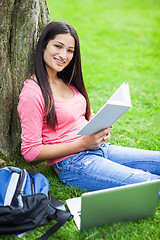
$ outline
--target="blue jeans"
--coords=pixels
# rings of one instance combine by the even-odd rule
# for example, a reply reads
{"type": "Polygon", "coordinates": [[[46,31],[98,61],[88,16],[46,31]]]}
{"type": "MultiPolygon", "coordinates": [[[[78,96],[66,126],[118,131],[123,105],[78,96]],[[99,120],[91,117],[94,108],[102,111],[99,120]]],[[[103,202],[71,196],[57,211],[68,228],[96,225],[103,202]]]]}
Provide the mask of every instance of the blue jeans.
{"type": "Polygon", "coordinates": [[[102,144],[101,148],[97,150],[87,151],[81,152],[58,163],[56,163],[56,167],[59,174],[59,178],[61,181],[69,186],[77,187],[82,190],[88,190],[88,191],[104,189],[119,186],[158,179],[160,179],[160,151],[155,151],[136,149],[134,148],[122,147],[109,144],[102,144]]]}

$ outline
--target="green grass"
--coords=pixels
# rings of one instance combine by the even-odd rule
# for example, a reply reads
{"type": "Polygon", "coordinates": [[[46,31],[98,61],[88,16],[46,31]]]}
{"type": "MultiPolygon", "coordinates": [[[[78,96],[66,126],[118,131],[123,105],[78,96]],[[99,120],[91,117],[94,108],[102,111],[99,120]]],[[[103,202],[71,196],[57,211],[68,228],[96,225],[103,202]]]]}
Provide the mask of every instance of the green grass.
{"type": "MultiPolygon", "coordinates": [[[[116,122],[112,131],[111,144],[113,144],[155,150],[160,150],[160,45],[160,0],[118,0],[114,1],[106,0],[64,0],[58,1],[46,0],[50,11],[51,20],[63,20],[68,22],[76,28],[80,38],[83,72],[85,81],[90,98],[93,110],[96,112],[120,85],[124,81],[129,83],[133,108],[116,122]]],[[[155,217],[130,222],[109,224],[98,228],[94,228],[81,232],[76,229],[73,221],[65,224],[51,239],[72,240],[77,240],[81,239],[90,240],[100,240],[104,239],[113,240],[142,240],[155,240],[160,239],[160,231],[159,227],[160,221],[160,200],[155,217]]],[[[22,167],[29,168],[42,172],[50,181],[50,190],[52,195],[65,202],[67,198],[73,197],[81,195],[81,191],[64,186],[60,183],[52,169],[44,163],[32,163],[30,165],[23,160],[18,149],[16,154],[12,158],[10,164],[22,167]]],[[[50,224],[28,234],[23,239],[34,239],[39,236],[49,228],[52,224],[50,224]]],[[[15,236],[5,236],[4,240],[11,239],[15,239],[15,236]]]]}

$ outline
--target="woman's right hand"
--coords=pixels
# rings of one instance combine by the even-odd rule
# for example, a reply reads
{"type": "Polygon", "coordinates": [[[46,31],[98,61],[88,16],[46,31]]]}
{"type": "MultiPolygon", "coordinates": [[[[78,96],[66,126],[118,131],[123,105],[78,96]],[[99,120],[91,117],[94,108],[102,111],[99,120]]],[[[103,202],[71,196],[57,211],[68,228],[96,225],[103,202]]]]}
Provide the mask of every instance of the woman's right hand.
{"type": "Polygon", "coordinates": [[[98,133],[88,136],[83,136],[83,139],[82,137],[81,142],[83,145],[84,150],[92,150],[99,149],[102,143],[103,143],[110,140],[110,132],[112,128],[112,126],[98,133]]]}

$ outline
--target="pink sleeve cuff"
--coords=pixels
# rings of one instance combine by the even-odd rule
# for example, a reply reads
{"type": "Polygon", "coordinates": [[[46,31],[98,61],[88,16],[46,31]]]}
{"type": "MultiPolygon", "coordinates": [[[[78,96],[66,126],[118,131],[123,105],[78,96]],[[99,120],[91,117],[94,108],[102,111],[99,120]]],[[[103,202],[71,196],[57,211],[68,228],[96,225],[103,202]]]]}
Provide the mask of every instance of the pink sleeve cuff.
{"type": "Polygon", "coordinates": [[[39,146],[29,147],[31,148],[22,149],[22,154],[24,158],[27,162],[31,162],[34,161],[34,160],[40,153],[42,149],[42,146],[44,145],[37,145],[39,146]]]}

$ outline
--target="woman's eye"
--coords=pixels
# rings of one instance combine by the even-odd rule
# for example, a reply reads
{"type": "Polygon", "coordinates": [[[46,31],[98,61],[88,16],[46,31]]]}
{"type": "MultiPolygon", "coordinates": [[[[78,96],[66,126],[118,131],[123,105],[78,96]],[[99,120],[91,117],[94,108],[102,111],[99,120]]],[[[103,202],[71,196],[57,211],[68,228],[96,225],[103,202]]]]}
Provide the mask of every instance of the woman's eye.
{"type": "Polygon", "coordinates": [[[54,47],[61,48],[61,46],[59,45],[54,45],[56,46],[54,47]]]}
{"type": "Polygon", "coordinates": [[[68,51],[69,53],[73,53],[74,51],[69,49],[68,51]]]}

